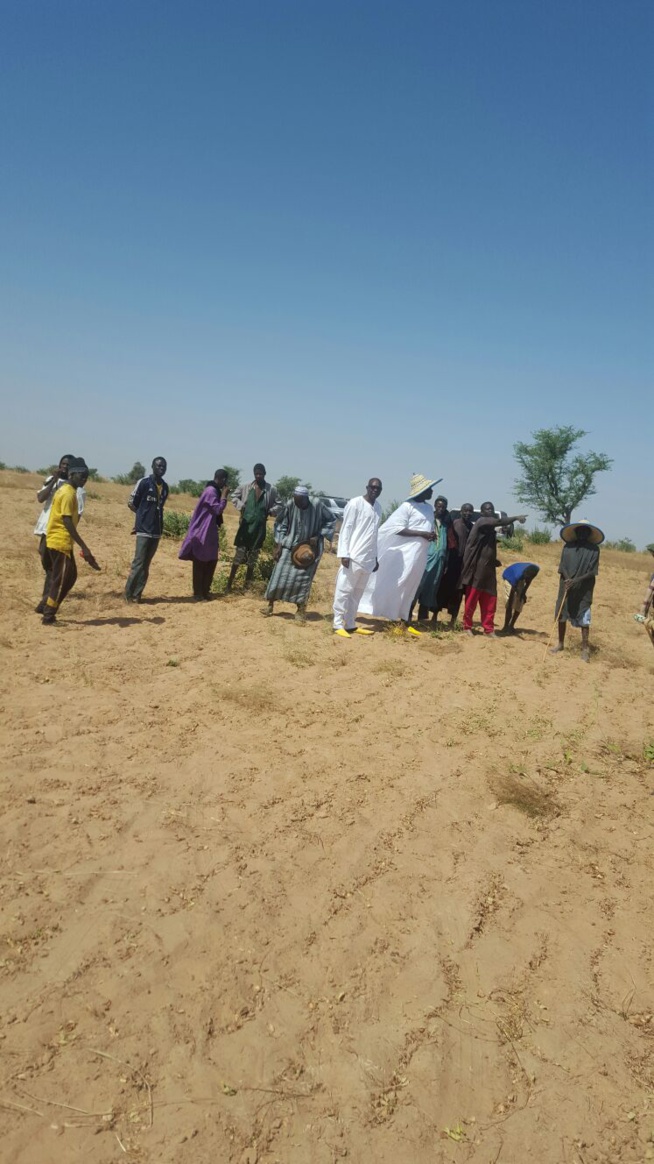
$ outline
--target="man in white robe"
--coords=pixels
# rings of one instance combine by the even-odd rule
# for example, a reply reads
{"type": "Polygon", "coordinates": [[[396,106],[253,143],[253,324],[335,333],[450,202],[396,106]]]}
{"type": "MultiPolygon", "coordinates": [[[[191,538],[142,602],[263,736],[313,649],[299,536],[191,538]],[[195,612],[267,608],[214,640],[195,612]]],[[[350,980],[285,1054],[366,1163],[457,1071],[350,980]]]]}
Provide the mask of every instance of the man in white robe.
{"type": "Polygon", "coordinates": [[[341,566],[337,575],[333,607],[334,615],[334,631],[339,637],[348,638],[354,633],[369,635],[374,632],[355,625],[357,609],[370,575],[378,569],[377,554],[378,531],[382,518],[382,511],[378,499],[382,491],[381,479],[371,478],[368,483],[365,494],[350,500],[346,506],[338,540],[338,553],[341,560],[341,566]]]}
{"type": "Polygon", "coordinates": [[[419,631],[409,625],[410,610],[424,572],[430,542],[435,539],[433,506],[429,503],[433,493],[433,486],[439,482],[417,474],[412,477],[410,497],[398,507],[381,527],[378,536],[378,570],[371,574],[359,605],[359,614],[405,622],[409,634],[420,635],[419,631]]]}

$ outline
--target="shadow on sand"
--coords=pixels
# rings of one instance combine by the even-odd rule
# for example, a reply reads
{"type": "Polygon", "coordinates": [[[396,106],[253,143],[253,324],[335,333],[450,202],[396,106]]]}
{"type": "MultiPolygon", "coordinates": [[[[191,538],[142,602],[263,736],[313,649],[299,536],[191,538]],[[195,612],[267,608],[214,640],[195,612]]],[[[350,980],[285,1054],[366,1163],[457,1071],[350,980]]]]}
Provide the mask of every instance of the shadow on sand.
{"type": "MultiPolygon", "coordinates": [[[[283,611],[285,612],[276,612],[269,616],[273,619],[281,619],[293,622],[297,621],[294,613],[283,611]]],[[[322,615],[316,612],[309,612],[306,616],[305,622],[322,622],[326,621],[325,616],[322,615]]],[[[298,620],[297,625],[302,625],[298,620]]]]}
{"type": "Polygon", "coordinates": [[[166,622],[163,617],[140,618],[123,616],[116,617],[99,618],[84,620],[76,620],[70,619],[66,620],[70,625],[93,626],[117,626],[122,628],[146,623],[160,625],[166,622]]]}

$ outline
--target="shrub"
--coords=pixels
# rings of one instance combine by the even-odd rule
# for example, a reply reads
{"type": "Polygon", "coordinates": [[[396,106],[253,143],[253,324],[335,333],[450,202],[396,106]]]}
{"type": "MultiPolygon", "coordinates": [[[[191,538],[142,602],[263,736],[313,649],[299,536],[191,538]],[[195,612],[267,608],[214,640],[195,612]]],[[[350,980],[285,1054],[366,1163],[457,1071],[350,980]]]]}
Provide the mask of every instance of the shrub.
{"type": "Polygon", "coordinates": [[[200,497],[206,485],[206,481],[201,481],[193,479],[181,479],[177,484],[172,491],[176,493],[184,493],[196,498],[200,497]]]}
{"type": "Polygon", "coordinates": [[[2,462],[0,462],[0,470],[6,470],[7,466],[6,467],[6,463],[2,462]]]}
{"type": "Polygon", "coordinates": [[[631,553],[636,552],[636,546],[630,538],[625,538],[615,541],[609,541],[605,542],[605,548],[631,553]]]}
{"type": "Polygon", "coordinates": [[[273,556],[276,544],[274,538],[272,528],[268,527],[266,532],[266,536],[257,563],[259,576],[261,580],[267,583],[270,579],[275,564],[273,556]]]}
{"type": "Polygon", "coordinates": [[[400,502],[396,500],[391,500],[388,504],[383,510],[382,513],[381,523],[383,524],[392,514],[394,512],[399,508],[400,502]]]}
{"type": "Polygon", "coordinates": [[[17,465],[12,467],[14,472],[26,474],[31,472],[27,467],[21,465],[17,465]]]}
{"type": "Polygon", "coordinates": [[[524,531],[520,530],[515,530],[514,534],[510,537],[504,537],[501,541],[501,547],[518,552],[522,551],[524,547],[525,537],[524,531]]]}
{"type": "Polygon", "coordinates": [[[543,545],[550,544],[552,539],[550,530],[546,529],[535,528],[526,534],[527,541],[535,545],[543,545]]]}
{"type": "Polygon", "coordinates": [[[116,483],[123,485],[136,484],[142,478],[146,476],[146,471],[144,465],[139,462],[135,462],[132,468],[128,473],[115,476],[111,479],[116,483]]]}
{"type": "Polygon", "coordinates": [[[163,532],[163,536],[180,540],[185,536],[188,530],[190,522],[190,516],[186,514],[169,510],[164,511],[163,532]]]}

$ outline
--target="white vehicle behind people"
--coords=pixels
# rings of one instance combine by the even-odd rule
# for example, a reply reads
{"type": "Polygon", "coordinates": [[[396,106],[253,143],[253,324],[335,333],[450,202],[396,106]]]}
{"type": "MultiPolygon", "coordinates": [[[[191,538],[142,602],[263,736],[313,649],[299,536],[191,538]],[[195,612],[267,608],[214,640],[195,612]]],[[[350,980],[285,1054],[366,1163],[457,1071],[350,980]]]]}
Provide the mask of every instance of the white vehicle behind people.
{"type": "Polygon", "coordinates": [[[337,520],[343,521],[344,511],[349,499],[338,496],[321,496],[320,499],[325,507],[329,509],[333,513],[337,520]]]}
{"type": "Polygon", "coordinates": [[[336,553],[337,536],[343,519],[345,509],[349,499],[339,496],[321,496],[320,499],[323,505],[334,515],[336,522],[334,529],[334,533],[330,542],[330,552],[336,553]]]}

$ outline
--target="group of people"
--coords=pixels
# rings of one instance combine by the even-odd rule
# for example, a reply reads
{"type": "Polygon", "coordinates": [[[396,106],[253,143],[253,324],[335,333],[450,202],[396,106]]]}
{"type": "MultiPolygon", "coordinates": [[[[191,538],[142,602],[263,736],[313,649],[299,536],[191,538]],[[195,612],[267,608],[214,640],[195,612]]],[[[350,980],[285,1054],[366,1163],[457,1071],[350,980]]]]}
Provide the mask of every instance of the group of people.
{"type": "MultiPolygon", "coordinates": [[[[465,503],[454,520],[449,514],[447,497],[440,495],[430,504],[437,481],[414,475],[408,497],[381,526],[381,510],[378,500],[382,487],[380,479],[372,477],[363,496],[347,503],[337,550],[341,559],[334,601],[334,631],[339,637],[348,638],[354,633],[371,633],[355,623],[357,614],[400,622],[412,636],[423,633],[411,620],[417,605],[419,624],[437,621],[440,610],[448,610],[452,628],[464,600],[463,632],[473,635],[473,618],[479,605],[483,634],[495,638],[495,616],[497,605],[497,527],[526,522],[526,515],[498,517],[492,502],[484,502],[475,522],[473,505],[465,503]]],[[[563,650],[567,622],[581,629],[583,661],[589,661],[589,625],[594,586],[599,567],[599,546],[605,535],[586,520],[565,526],[560,533],[565,544],[559,568],[561,580],[556,612],[559,640],[553,654],[563,650]]],[[[511,635],[526,601],[528,588],[540,569],[535,563],[516,562],[502,572],[508,588],[503,633],[511,635]]]]}
{"type": "MultiPolygon", "coordinates": [[[[398,622],[410,635],[418,635],[430,618],[433,625],[443,609],[449,614],[449,626],[454,628],[463,602],[463,633],[473,635],[473,620],[478,606],[483,634],[494,638],[497,598],[497,529],[527,520],[525,515],[498,517],[492,502],[484,502],[476,521],[472,504],[466,502],[452,519],[446,497],[440,495],[431,503],[438,480],[414,474],[407,497],[382,524],[382,480],[372,476],[363,494],[347,502],[338,538],[339,567],[333,603],[333,630],[339,638],[375,633],[357,622],[358,615],[398,622]],[[417,606],[417,625],[412,621],[417,606]]],[[[296,604],[296,620],[304,622],[311,589],[326,541],[334,539],[335,515],[319,498],[311,498],[307,487],[297,486],[291,499],[284,502],[266,478],[265,465],[256,463],[252,480],[231,493],[231,500],[240,515],[227,591],[231,591],[239,569],[245,565],[245,588],[251,586],[270,517],[274,519],[274,564],[265,594],[264,616],[273,615],[276,601],[296,604]]],[[[36,495],[43,506],[35,531],[45,575],[43,594],[37,608],[46,624],[54,622],[59,607],[77,579],[73,546],[78,545],[83,559],[96,571],[99,565],[77,530],[84,509],[87,468],[84,459],[67,454],[36,495]]],[[[591,609],[603,532],[584,520],[564,526],[560,533],[564,546],[559,567],[560,585],[556,608],[558,639],[554,654],[564,650],[567,623],[581,630],[581,658],[588,662],[591,609]]],[[[154,457],[150,473],[137,482],[127,503],[134,516],[135,551],[125,587],[125,600],[140,603],[164,528],[164,509],[169,493],[165,457],[154,457]]],[[[230,496],[227,471],[219,468],[200,496],[178,555],[191,562],[193,594],[197,601],[208,601],[219,556],[219,532],[230,496]]],[[[539,567],[531,562],[515,562],[503,571],[507,597],[502,633],[512,633],[539,567]]]]}

